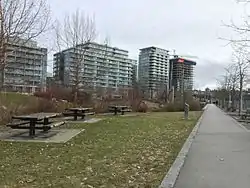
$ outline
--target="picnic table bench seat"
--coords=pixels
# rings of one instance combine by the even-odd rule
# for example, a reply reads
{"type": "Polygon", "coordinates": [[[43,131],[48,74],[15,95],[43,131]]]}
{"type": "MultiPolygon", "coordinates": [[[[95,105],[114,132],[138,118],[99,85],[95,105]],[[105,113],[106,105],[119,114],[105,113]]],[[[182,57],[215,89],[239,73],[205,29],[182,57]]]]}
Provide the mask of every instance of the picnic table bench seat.
{"type": "Polygon", "coordinates": [[[90,115],[94,115],[95,113],[96,112],[92,112],[90,111],[94,108],[84,108],[81,107],[77,108],[71,108],[65,109],[65,110],[62,114],[65,116],[72,116],[74,119],[75,122],[79,116],[80,116],[83,121],[85,118],[85,116],[90,115]]]}
{"type": "Polygon", "coordinates": [[[123,116],[125,112],[132,112],[132,109],[128,106],[118,106],[114,105],[114,107],[112,104],[111,107],[110,105],[108,109],[110,113],[111,112],[114,112],[115,115],[117,115],[117,113],[121,113],[123,116]]]}
{"type": "Polygon", "coordinates": [[[248,119],[246,118],[250,117],[250,109],[247,109],[245,113],[241,115],[242,120],[243,119],[248,119]]]}
{"type": "MultiPolygon", "coordinates": [[[[77,113],[77,115],[81,116],[86,115],[95,115],[95,112],[86,112],[84,113],[77,113]]],[[[65,116],[72,116],[76,114],[74,112],[73,112],[63,112],[62,114],[65,116]]]]}
{"type": "MultiPolygon", "coordinates": [[[[65,122],[63,121],[61,122],[53,122],[47,125],[41,126],[36,126],[35,129],[40,130],[42,130],[47,131],[51,129],[51,128],[58,127],[65,124],[65,122]]],[[[24,122],[20,123],[16,123],[12,124],[14,123],[7,124],[7,126],[12,128],[13,129],[30,129],[29,122],[24,123],[24,122]],[[23,126],[24,125],[26,126],[23,126]]]]}
{"type": "Polygon", "coordinates": [[[29,124],[29,121],[14,121],[12,122],[11,122],[6,125],[7,127],[18,126],[29,124]]]}
{"type": "Polygon", "coordinates": [[[88,112],[86,113],[84,114],[86,115],[95,115],[95,112],[88,112]]]}
{"type": "Polygon", "coordinates": [[[129,109],[125,109],[119,110],[122,112],[132,112],[132,109],[127,108],[129,109]]]}
{"type": "Polygon", "coordinates": [[[63,112],[62,114],[65,116],[70,116],[74,115],[74,112],[63,112]]]}
{"type": "Polygon", "coordinates": [[[109,106],[108,111],[110,112],[114,112],[117,111],[113,108],[110,108],[109,106]]]}
{"type": "Polygon", "coordinates": [[[65,124],[65,122],[63,121],[59,122],[54,122],[48,125],[44,126],[43,125],[43,130],[46,131],[47,131],[53,128],[58,127],[65,124]]]}

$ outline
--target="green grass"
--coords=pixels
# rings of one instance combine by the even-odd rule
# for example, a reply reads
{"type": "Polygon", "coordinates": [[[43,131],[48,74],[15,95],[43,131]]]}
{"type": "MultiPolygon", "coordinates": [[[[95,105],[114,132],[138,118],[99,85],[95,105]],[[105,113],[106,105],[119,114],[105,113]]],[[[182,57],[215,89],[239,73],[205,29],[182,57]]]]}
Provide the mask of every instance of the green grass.
{"type": "Polygon", "coordinates": [[[81,124],[75,125],[71,128],[85,128],[85,131],[70,141],[64,144],[12,143],[4,142],[0,142],[0,187],[51,187],[55,188],[84,187],[106,187],[110,188],[115,187],[157,187],[160,183],[173,162],[186,139],[193,128],[201,112],[192,112],[188,121],[182,119],[183,113],[158,113],[146,114],[135,117],[118,117],[108,118],[100,122],[93,124],[81,124]]]}

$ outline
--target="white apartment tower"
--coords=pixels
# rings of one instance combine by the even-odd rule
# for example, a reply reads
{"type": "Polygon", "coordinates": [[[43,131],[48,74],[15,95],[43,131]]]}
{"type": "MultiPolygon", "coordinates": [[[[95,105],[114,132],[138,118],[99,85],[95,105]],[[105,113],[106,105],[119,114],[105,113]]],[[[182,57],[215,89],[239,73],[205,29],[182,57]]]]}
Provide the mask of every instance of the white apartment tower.
{"type": "Polygon", "coordinates": [[[149,47],[141,49],[140,48],[139,61],[138,77],[140,85],[144,94],[150,98],[154,98],[160,90],[164,90],[163,89],[168,87],[168,82],[169,76],[168,78],[169,58],[169,51],[167,50],[155,47],[149,47]]]}
{"type": "Polygon", "coordinates": [[[122,88],[126,89],[131,87],[132,85],[134,65],[137,61],[128,58],[128,51],[114,47],[113,47],[92,42],[86,43],[73,48],[73,47],[54,54],[54,67],[53,69],[55,81],[67,87],[71,87],[74,83],[73,84],[74,74],[74,66],[76,66],[76,59],[77,53],[76,48],[84,50],[84,57],[80,65],[79,70],[79,76],[81,83],[83,87],[87,87],[94,90],[101,88],[101,89],[106,88],[113,89],[122,88]]]}
{"type": "Polygon", "coordinates": [[[37,42],[31,41],[26,42],[20,38],[18,42],[9,42],[7,48],[7,57],[6,62],[7,62],[6,66],[4,70],[4,81],[3,86],[6,91],[12,91],[28,93],[33,93],[37,91],[42,91],[46,90],[46,86],[47,64],[47,48],[42,48],[38,46],[37,42]]]}

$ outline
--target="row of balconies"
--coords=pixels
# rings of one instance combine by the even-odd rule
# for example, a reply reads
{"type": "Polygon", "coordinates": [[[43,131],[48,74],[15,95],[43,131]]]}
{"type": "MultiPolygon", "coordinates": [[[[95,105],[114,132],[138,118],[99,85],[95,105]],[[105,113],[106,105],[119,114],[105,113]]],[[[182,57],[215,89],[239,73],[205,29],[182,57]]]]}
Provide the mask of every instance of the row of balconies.
{"type": "Polygon", "coordinates": [[[37,74],[38,73],[33,73],[29,72],[31,73],[26,72],[22,72],[14,71],[12,72],[8,71],[7,73],[7,70],[5,74],[8,75],[17,76],[26,77],[24,76],[38,77],[42,77],[42,74],[41,73],[37,74]]]}
{"type": "MultiPolygon", "coordinates": [[[[84,75],[79,75],[79,78],[83,78],[87,77],[85,78],[100,79],[106,79],[104,80],[108,79],[121,81],[125,81],[130,79],[133,77],[131,76],[127,77],[129,76],[124,77],[126,76],[111,75],[99,74],[94,75],[86,74],[82,74],[84,75]]],[[[73,78],[76,76],[71,74],[68,76],[73,78]]]]}
{"type": "Polygon", "coordinates": [[[6,74],[12,74],[27,75],[42,75],[42,71],[24,71],[13,69],[8,69],[8,68],[5,70],[6,74]]]}
{"type": "Polygon", "coordinates": [[[15,57],[17,58],[7,58],[7,62],[9,63],[16,64],[23,64],[21,65],[26,64],[32,64],[34,67],[34,65],[38,65],[47,64],[47,62],[40,59],[39,60],[31,59],[21,58],[15,57]]]}
{"type": "MultiPolygon", "coordinates": [[[[97,84],[106,85],[115,85],[119,86],[124,85],[129,85],[133,82],[126,81],[120,82],[116,82],[109,80],[103,80],[99,79],[97,80],[88,80],[88,84],[91,85],[99,85],[97,84]]],[[[70,83],[74,83],[74,79],[70,79],[69,81],[70,83]]]]}
{"type": "MultiPolygon", "coordinates": [[[[120,57],[111,56],[95,55],[85,55],[84,59],[91,61],[98,61],[102,62],[106,60],[109,60],[117,62],[117,61],[120,62],[130,63],[131,61],[127,58],[129,57],[118,58],[120,57]]],[[[69,62],[71,59],[72,61],[75,60],[80,59],[75,55],[76,56],[72,55],[71,57],[68,57],[69,62]]],[[[54,60],[56,60],[55,57],[54,60]]]]}
{"type": "Polygon", "coordinates": [[[92,44],[88,44],[90,45],[83,45],[78,47],[78,50],[77,48],[68,50],[70,53],[80,53],[86,49],[87,52],[92,53],[107,53],[120,54],[122,56],[126,56],[128,55],[128,51],[119,49],[104,45],[92,44]]]}
{"type": "Polygon", "coordinates": [[[18,60],[18,58],[23,59],[27,59],[38,60],[42,60],[45,56],[30,55],[23,55],[19,54],[21,55],[17,54],[13,54],[12,53],[8,54],[8,57],[6,58],[11,57],[9,58],[13,57],[17,58],[18,60]]]}
{"type": "Polygon", "coordinates": [[[29,70],[27,71],[32,70],[37,71],[41,71],[47,67],[37,66],[31,66],[23,64],[14,64],[10,63],[6,65],[6,68],[10,70],[14,69],[17,70],[23,70],[21,71],[29,70]]]}
{"type": "Polygon", "coordinates": [[[93,51],[92,52],[88,51],[84,54],[90,56],[94,56],[103,58],[104,56],[104,58],[107,57],[124,58],[128,58],[128,54],[119,55],[119,53],[108,51],[97,52],[93,51]]]}
{"type": "MultiPolygon", "coordinates": [[[[118,61],[99,60],[99,61],[93,59],[87,58],[84,59],[86,60],[81,63],[81,64],[85,65],[84,64],[92,66],[97,66],[95,65],[102,66],[109,66],[118,67],[116,66],[125,67],[132,68],[133,66],[132,64],[127,62],[126,60],[126,62],[118,61]]],[[[77,59],[74,59],[72,58],[68,60],[72,63],[70,64],[74,64],[74,61],[77,62],[77,59]]],[[[56,62],[61,62],[59,61],[55,61],[54,60],[55,64],[59,64],[56,62]]]]}
{"type": "MultiPolygon", "coordinates": [[[[129,74],[133,74],[133,71],[132,70],[128,71],[130,70],[115,69],[107,69],[107,68],[105,69],[101,68],[93,69],[85,68],[81,68],[83,69],[79,71],[81,72],[90,73],[94,73],[99,71],[100,72],[114,73],[127,74],[125,75],[129,74]]],[[[72,72],[76,72],[75,67],[70,67],[69,71],[70,70],[72,72]]],[[[58,70],[59,69],[54,67],[54,70],[58,70]]]]}
{"type": "Polygon", "coordinates": [[[35,48],[19,47],[9,46],[8,45],[7,50],[12,52],[15,53],[30,54],[45,55],[45,50],[44,50],[40,48],[35,48]]]}
{"type": "MultiPolygon", "coordinates": [[[[93,75],[89,74],[84,74],[80,75],[83,77],[94,78],[98,78],[96,79],[101,78],[105,78],[105,79],[107,78],[117,80],[129,80],[127,79],[132,78],[132,75],[118,75],[106,74],[102,73],[104,74],[100,74],[96,73],[98,74],[91,74],[93,75]]],[[[72,77],[76,76],[74,74],[70,74],[71,78],[72,77]]]]}

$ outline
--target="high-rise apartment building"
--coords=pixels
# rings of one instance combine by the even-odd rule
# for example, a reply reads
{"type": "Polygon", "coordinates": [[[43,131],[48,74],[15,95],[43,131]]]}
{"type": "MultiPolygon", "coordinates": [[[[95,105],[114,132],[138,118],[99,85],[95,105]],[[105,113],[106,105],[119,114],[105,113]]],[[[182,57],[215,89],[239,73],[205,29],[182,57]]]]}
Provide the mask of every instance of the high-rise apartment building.
{"type": "Polygon", "coordinates": [[[47,64],[47,49],[38,47],[37,42],[33,41],[24,42],[21,38],[18,42],[9,42],[7,48],[7,58],[6,60],[7,64],[4,70],[4,81],[3,86],[6,91],[16,91],[21,92],[32,93],[38,91],[42,91],[46,89],[47,64]]]}
{"type": "Polygon", "coordinates": [[[137,83],[138,79],[138,67],[137,60],[131,59],[130,60],[132,64],[132,85],[137,83]]]}
{"type": "Polygon", "coordinates": [[[162,88],[167,88],[168,86],[168,81],[169,77],[168,75],[169,55],[169,51],[167,50],[155,47],[150,47],[141,49],[140,48],[139,61],[138,77],[141,88],[145,95],[153,99],[162,88]]]}
{"type": "Polygon", "coordinates": [[[178,91],[182,92],[183,90],[188,91],[186,90],[191,90],[193,89],[194,75],[194,67],[196,64],[196,62],[178,57],[177,55],[176,57],[170,60],[170,69],[169,78],[170,82],[169,83],[169,87],[172,88],[172,87],[176,90],[174,91],[178,91]]]}
{"type": "Polygon", "coordinates": [[[93,89],[98,89],[107,88],[111,89],[124,88],[126,89],[132,87],[133,73],[133,67],[137,60],[128,59],[128,51],[114,47],[113,47],[92,42],[90,43],[86,43],[73,48],[66,49],[61,52],[54,54],[54,69],[53,67],[55,81],[56,81],[65,86],[70,87],[74,85],[75,69],[78,65],[78,74],[79,81],[82,85],[83,89],[85,87],[93,89]],[[80,63],[75,61],[79,61],[79,56],[82,55],[82,59],[80,63]]]}

